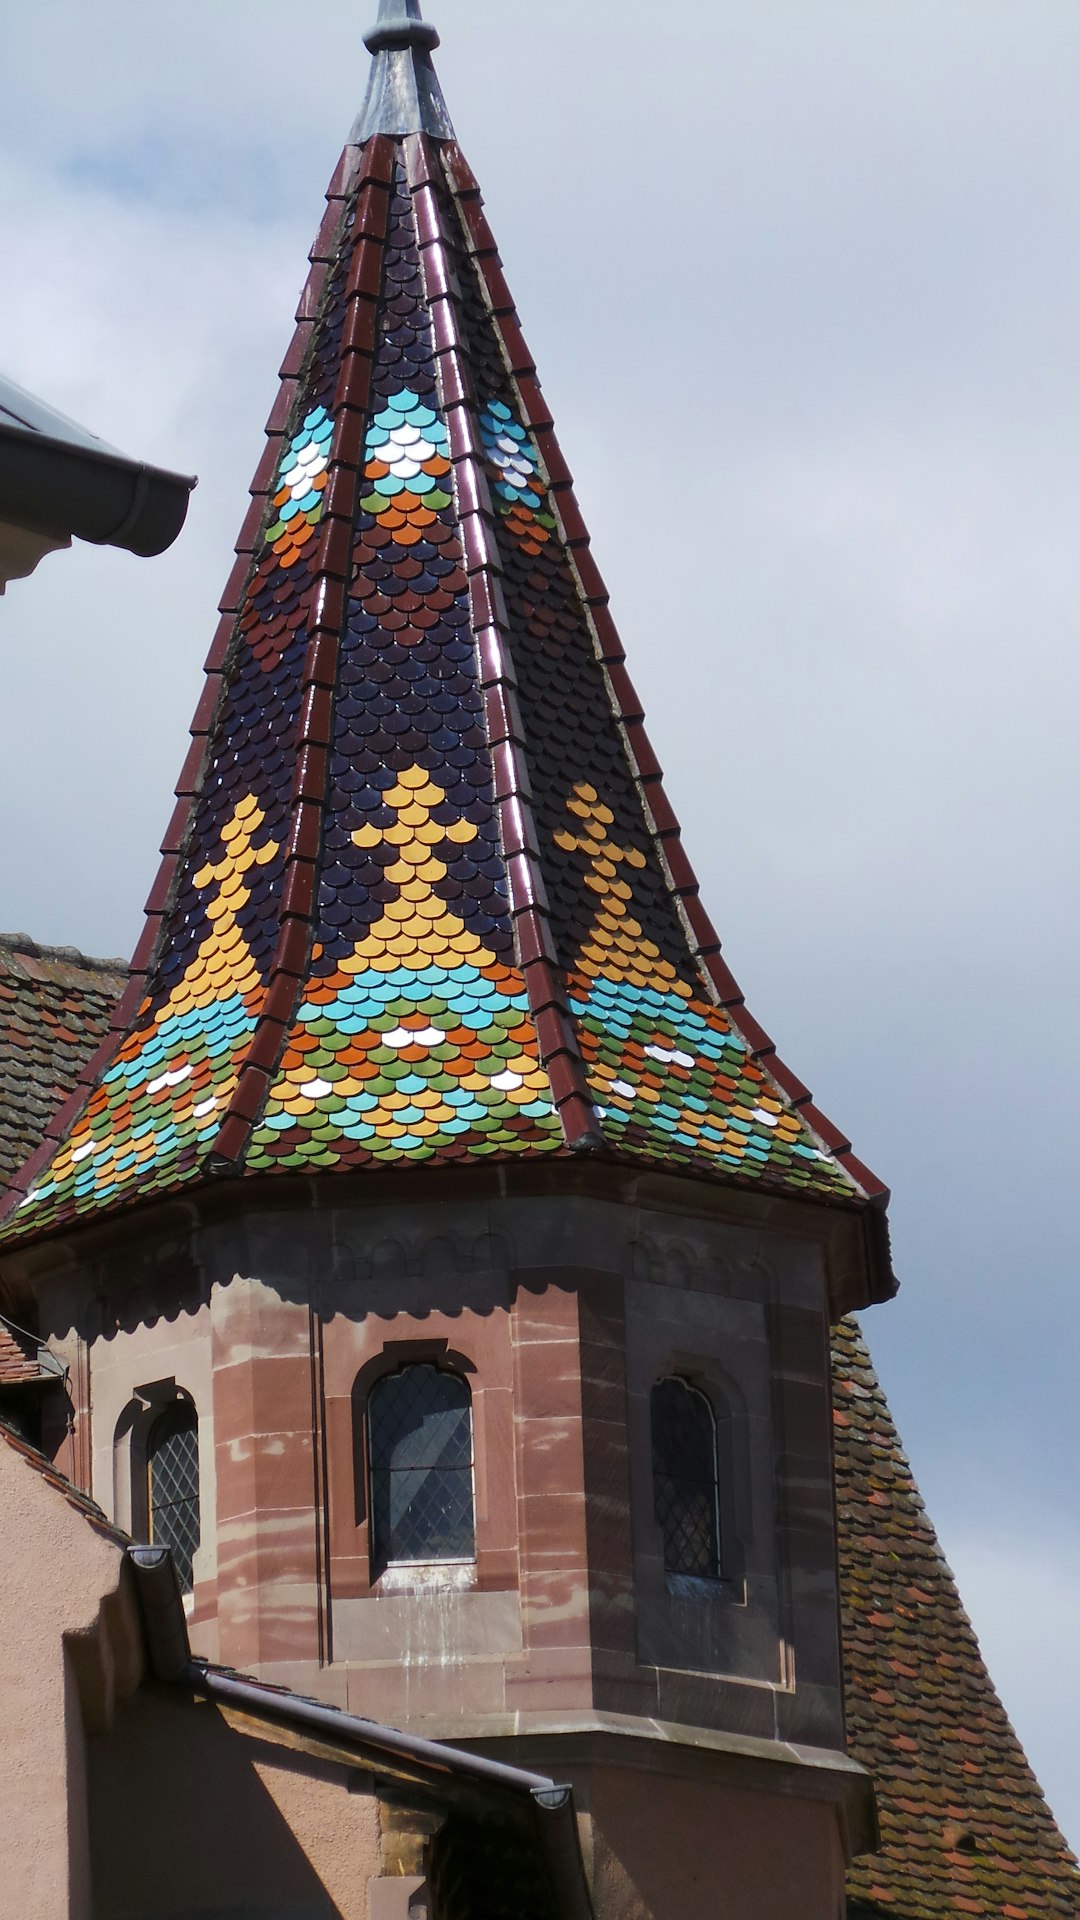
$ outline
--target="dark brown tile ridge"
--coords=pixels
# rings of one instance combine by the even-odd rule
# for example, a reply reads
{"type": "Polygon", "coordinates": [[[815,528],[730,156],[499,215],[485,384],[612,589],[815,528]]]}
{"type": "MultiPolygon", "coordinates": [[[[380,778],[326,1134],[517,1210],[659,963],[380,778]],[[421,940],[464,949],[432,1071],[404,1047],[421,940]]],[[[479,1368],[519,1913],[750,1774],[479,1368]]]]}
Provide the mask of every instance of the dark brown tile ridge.
{"type": "Polygon", "coordinates": [[[474,630],[480,660],[487,738],[517,952],[542,1063],[567,1147],[576,1152],[604,1147],[573,1020],[565,1001],[538,852],[538,835],[529,788],[524,731],[509,656],[506,612],[488,482],[478,450],[482,444],[477,399],[456,316],[445,327],[439,323],[439,305],[454,309],[457,299],[444,222],[447,190],[440,158],[432,142],[419,135],[404,142],[410,188],[417,209],[421,267],[433,329],[438,382],[456,476],[460,503],[476,503],[462,514],[461,530],[474,630]]]}
{"type": "Polygon", "coordinates": [[[290,798],[289,856],[283,885],[278,936],[266,978],[262,1004],[226,1114],[205,1162],[211,1172],[225,1175],[240,1169],[267,1099],[309,971],[323,827],[327,801],[339,649],[347,614],[347,585],[351,568],[353,512],[363,461],[362,445],[352,423],[368,413],[378,305],[364,294],[361,270],[376,253],[381,278],[395,151],[394,141],[376,134],[365,149],[357,207],[356,235],[346,284],[347,310],[355,315],[355,326],[346,319],[346,339],[330,414],[333,421],[326,508],[312,567],[312,620],[308,628],[301,692],[301,718],[290,798]],[[310,833],[310,822],[318,820],[318,832],[310,833]]]}
{"type": "Polygon", "coordinates": [[[17,972],[23,971],[14,963],[27,960],[63,967],[82,974],[89,973],[124,980],[128,972],[128,962],[122,958],[100,958],[87,955],[78,948],[70,945],[50,945],[36,941],[26,933],[0,934],[0,968],[7,966],[17,972]]]}

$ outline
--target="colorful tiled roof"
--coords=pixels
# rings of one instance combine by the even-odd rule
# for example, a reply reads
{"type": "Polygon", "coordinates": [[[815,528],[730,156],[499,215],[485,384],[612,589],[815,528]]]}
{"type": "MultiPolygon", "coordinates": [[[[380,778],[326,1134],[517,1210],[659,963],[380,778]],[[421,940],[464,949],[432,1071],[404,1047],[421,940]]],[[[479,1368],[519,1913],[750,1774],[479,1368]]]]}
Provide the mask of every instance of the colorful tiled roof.
{"type": "Polygon", "coordinates": [[[124,989],[128,972],[123,962],[90,960],[74,949],[42,947],[23,935],[0,936],[0,1193],[43,1138],[47,1125],[72,1092],[85,1065],[107,1033],[110,1016],[124,989]]]}
{"type": "Polygon", "coordinates": [[[849,1319],[834,1330],[834,1419],[848,1731],[851,1750],[873,1776],[878,1792],[883,1852],[857,1861],[850,1880],[851,1920],[943,1920],[943,1916],[992,1916],[994,1920],[1075,1920],[1080,1910],[1080,1876],[995,1692],[955,1585],[923,1506],[857,1323],[849,1319]]]}
{"type": "MultiPolygon", "coordinates": [[[[166,853],[113,1046],[20,1184],[4,1233],[8,1241],[179,1186],[211,1170],[250,1175],[597,1151],[861,1209],[886,1197],[753,1020],[725,963],[679,839],[584,526],[470,172],[451,134],[416,4],[385,0],[369,102],[334,177],[216,638],[166,853]]],[[[891,1290],[884,1259],[874,1287],[891,1290]]]]}

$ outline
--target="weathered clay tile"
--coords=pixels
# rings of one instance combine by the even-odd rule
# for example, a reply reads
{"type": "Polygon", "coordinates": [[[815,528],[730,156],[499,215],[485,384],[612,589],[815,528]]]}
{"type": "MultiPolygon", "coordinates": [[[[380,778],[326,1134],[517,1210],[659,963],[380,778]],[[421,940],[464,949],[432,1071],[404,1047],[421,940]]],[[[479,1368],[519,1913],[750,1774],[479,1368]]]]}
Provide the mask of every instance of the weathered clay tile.
{"type": "Polygon", "coordinates": [[[926,1513],[857,1323],[849,1320],[835,1329],[833,1348],[835,1448],[847,1722],[851,1751],[870,1771],[877,1786],[883,1845],[881,1853],[855,1862],[850,1882],[850,1920],[938,1920],[965,1913],[1020,1920],[1073,1920],[1080,1909],[1080,1877],[992,1685],[972,1629],[926,1513]]]}

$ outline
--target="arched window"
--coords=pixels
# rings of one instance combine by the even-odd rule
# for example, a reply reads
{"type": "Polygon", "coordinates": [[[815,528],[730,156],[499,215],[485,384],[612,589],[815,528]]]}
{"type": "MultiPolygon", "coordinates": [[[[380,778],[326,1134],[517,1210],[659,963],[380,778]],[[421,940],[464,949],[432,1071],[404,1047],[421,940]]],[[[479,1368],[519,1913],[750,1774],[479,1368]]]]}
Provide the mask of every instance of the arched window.
{"type": "Polygon", "coordinates": [[[178,1397],[158,1416],[147,1434],[146,1448],[150,1542],[171,1548],[183,1592],[191,1592],[193,1584],[193,1560],[200,1541],[200,1516],[198,1438],[198,1416],[192,1401],[178,1397]]]}
{"type": "Polygon", "coordinates": [[[707,1397],[684,1380],[673,1376],[658,1382],[652,1389],[651,1403],[654,1510],[664,1541],[664,1565],[668,1573],[716,1580],[720,1575],[720,1544],[716,1420],[707,1397]]]}
{"type": "Polygon", "coordinates": [[[368,1399],[368,1435],[373,1567],[376,1575],[393,1565],[472,1560],[475,1554],[471,1398],[466,1381],[431,1364],[412,1364],[376,1382],[368,1399]]]}

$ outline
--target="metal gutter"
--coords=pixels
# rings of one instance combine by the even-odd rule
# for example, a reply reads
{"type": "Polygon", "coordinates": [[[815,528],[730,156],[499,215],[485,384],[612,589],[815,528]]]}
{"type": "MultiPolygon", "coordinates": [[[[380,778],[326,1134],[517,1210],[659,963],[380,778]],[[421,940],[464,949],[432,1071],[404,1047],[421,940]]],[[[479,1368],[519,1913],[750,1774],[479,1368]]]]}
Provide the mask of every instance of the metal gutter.
{"type": "Polygon", "coordinates": [[[97,447],[30,428],[0,415],[0,519],[61,544],[74,537],[96,544],[116,546],[146,558],[160,553],[173,544],[184,524],[195,479],[129,459],[102,444],[97,447]]]}
{"type": "Polygon", "coordinates": [[[128,1549],[142,1614],[150,1669],[155,1679],[189,1689],[203,1698],[292,1731],[301,1731],[365,1763],[377,1775],[414,1786],[436,1799],[475,1808],[477,1796],[494,1797],[526,1816],[544,1852],[561,1920],[593,1920],[593,1910],[584,1874],[572,1789],[550,1778],[375,1723],[198,1662],[191,1657],[183,1602],[171,1554],[164,1548],[133,1546],[128,1549]]]}

